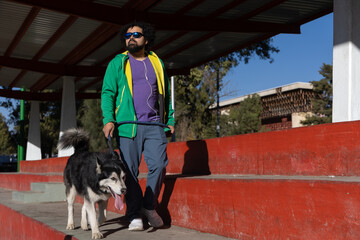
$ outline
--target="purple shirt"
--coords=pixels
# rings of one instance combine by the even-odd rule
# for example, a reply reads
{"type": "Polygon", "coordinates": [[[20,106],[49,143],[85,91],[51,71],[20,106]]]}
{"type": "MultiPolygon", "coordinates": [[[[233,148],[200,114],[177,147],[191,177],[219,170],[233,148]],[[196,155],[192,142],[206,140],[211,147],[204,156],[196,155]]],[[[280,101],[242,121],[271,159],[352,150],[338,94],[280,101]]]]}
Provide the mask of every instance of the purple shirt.
{"type": "Polygon", "coordinates": [[[135,59],[128,53],[131,70],[133,86],[133,98],[135,111],[138,121],[150,122],[153,121],[159,121],[160,119],[158,108],[158,91],[157,80],[156,76],[155,71],[148,57],[147,56],[145,60],[141,61],[135,59]]]}

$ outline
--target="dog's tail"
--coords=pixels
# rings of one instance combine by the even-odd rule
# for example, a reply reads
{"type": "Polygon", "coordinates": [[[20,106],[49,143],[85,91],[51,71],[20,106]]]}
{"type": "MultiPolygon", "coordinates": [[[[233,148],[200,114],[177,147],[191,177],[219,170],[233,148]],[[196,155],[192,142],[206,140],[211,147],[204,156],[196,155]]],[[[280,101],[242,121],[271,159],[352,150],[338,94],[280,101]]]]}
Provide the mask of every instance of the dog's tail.
{"type": "Polygon", "coordinates": [[[66,149],[71,147],[75,147],[75,151],[81,150],[88,151],[89,149],[89,142],[90,140],[89,133],[82,129],[78,129],[74,128],[66,131],[60,138],[57,147],[59,150],[62,149],[66,149]]]}

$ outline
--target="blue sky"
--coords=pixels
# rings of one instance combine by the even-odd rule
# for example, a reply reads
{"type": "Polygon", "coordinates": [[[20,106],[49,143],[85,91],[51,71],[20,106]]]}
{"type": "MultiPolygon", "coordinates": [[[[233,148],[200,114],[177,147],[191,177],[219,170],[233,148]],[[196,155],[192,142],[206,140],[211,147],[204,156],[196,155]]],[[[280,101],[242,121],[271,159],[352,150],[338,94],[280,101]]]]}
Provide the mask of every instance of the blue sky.
{"type": "Polygon", "coordinates": [[[273,38],[273,44],[281,51],[272,55],[275,62],[271,63],[267,61],[256,58],[251,59],[248,64],[241,63],[240,65],[233,69],[225,76],[224,80],[230,82],[226,88],[236,92],[234,96],[220,98],[220,101],[250,94],[263,90],[269,89],[296,82],[307,82],[320,80],[322,77],[318,72],[323,63],[332,64],[333,34],[333,14],[329,14],[325,16],[308,23],[301,26],[301,34],[282,34],[278,35],[273,38]]]}

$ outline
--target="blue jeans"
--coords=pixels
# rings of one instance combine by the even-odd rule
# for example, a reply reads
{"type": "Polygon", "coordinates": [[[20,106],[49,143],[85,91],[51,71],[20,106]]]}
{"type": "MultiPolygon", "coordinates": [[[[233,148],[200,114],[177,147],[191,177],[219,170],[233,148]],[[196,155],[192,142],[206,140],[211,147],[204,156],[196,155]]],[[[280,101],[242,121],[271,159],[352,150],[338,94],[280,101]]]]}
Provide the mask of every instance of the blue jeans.
{"type": "Polygon", "coordinates": [[[166,174],[166,167],[168,163],[167,152],[166,154],[167,141],[165,133],[163,128],[159,126],[145,125],[137,125],[137,135],[133,138],[119,137],[118,142],[121,156],[127,165],[127,174],[126,178],[127,192],[125,196],[127,208],[126,215],[130,221],[141,216],[141,208],[143,207],[149,210],[155,209],[165,174],[166,174]],[[143,196],[141,188],[138,181],[139,169],[142,153],[148,170],[145,194],[143,196]]]}

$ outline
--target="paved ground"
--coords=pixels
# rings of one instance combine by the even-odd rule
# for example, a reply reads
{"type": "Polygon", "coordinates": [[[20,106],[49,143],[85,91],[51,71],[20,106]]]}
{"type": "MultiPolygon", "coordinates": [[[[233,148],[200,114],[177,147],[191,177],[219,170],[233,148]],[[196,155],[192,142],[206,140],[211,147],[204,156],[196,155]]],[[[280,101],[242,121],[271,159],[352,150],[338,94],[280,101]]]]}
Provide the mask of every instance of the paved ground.
{"type": "MultiPolygon", "coordinates": [[[[91,231],[83,231],[80,227],[80,221],[81,205],[76,203],[75,210],[75,230],[65,230],[67,218],[67,209],[66,202],[46,203],[27,203],[27,204],[16,202],[11,200],[11,192],[12,191],[0,188],[0,203],[12,209],[47,225],[66,234],[77,238],[80,240],[91,239],[91,231]]],[[[221,236],[198,232],[198,231],[173,226],[165,227],[161,229],[154,229],[151,227],[147,227],[145,231],[137,232],[131,232],[127,230],[127,223],[124,217],[118,214],[109,212],[108,217],[108,221],[100,227],[100,230],[103,234],[106,240],[117,240],[121,239],[142,240],[149,240],[153,239],[160,240],[185,239],[198,240],[221,240],[230,239],[221,236]]]]}

